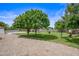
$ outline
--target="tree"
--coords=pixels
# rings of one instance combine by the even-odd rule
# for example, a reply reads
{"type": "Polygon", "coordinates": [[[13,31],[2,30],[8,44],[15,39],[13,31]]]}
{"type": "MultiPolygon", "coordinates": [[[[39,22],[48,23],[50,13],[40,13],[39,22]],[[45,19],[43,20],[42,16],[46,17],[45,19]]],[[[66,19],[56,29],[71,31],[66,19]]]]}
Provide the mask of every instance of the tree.
{"type": "Polygon", "coordinates": [[[34,9],[36,10],[30,9],[32,10],[29,10],[15,18],[13,26],[16,28],[22,29],[20,28],[25,29],[27,29],[27,32],[28,36],[31,29],[35,29],[35,35],[37,33],[37,29],[42,28],[47,28],[50,24],[47,14],[43,13],[42,10],[40,10],[34,9]]]}
{"type": "MultiPolygon", "coordinates": [[[[72,4],[68,4],[66,9],[65,12],[64,16],[62,18],[64,22],[65,26],[65,29],[69,30],[78,29],[79,27],[79,4],[78,4],[70,3],[72,4]]],[[[72,36],[72,34],[71,32],[69,36],[72,36]]]]}
{"type": "Polygon", "coordinates": [[[60,30],[58,31],[61,32],[61,36],[62,38],[62,33],[64,28],[64,24],[63,20],[58,20],[55,24],[55,29],[56,29],[60,30]]]}
{"type": "Polygon", "coordinates": [[[48,27],[47,30],[50,35],[53,29],[53,27],[48,27]]]}
{"type": "Polygon", "coordinates": [[[67,22],[67,27],[71,29],[78,28],[79,16],[79,4],[78,4],[71,3],[70,5],[69,3],[66,10],[68,12],[66,13],[65,14],[70,17],[66,17],[67,19],[66,18],[67,22]]]}
{"type": "Polygon", "coordinates": [[[33,15],[31,15],[33,20],[33,24],[34,22],[33,27],[35,30],[35,35],[37,33],[37,29],[42,28],[47,28],[50,24],[47,14],[44,13],[40,10],[31,10],[31,14],[33,11],[33,15]]]}
{"type": "Polygon", "coordinates": [[[3,27],[6,31],[9,27],[8,24],[4,23],[5,22],[0,22],[0,27],[3,27]]]}

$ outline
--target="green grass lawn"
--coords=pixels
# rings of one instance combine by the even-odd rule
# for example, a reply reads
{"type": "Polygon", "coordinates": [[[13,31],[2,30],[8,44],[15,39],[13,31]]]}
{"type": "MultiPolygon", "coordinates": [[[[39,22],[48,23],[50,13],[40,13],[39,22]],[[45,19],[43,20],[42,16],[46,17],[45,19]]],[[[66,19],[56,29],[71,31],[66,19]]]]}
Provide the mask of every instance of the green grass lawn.
{"type": "Polygon", "coordinates": [[[61,43],[72,47],[79,48],[79,36],[75,36],[77,37],[73,36],[72,38],[69,38],[67,33],[63,33],[62,39],[61,37],[61,33],[57,32],[53,32],[50,34],[47,33],[49,32],[39,32],[36,36],[35,33],[31,32],[29,36],[28,36],[26,32],[24,33],[16,33],[20,36],[18,37],[29,38],[30,38],[38,40],[50,41],[51,42],[61,43]]]}

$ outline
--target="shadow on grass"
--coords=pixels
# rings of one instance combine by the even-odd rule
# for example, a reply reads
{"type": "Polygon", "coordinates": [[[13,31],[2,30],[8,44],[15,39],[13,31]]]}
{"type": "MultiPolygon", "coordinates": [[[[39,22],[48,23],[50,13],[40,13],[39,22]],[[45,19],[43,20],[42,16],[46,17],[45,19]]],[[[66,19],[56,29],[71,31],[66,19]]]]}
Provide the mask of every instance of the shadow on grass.
{"type": "Polygon", "coordinates": [[[39,34],[35,35],[36,34],[24,35],[23,34],[18,36],[21,38],[27,38],[39,40],[45,40],[45,41],[57,39],[57,37],[52,35],[43,34],[39,34]]]}
{"type": "Polygon", "coordinates": [[[78,46],[79,44],[79,37],[71,37],[73,38],[67,37],[63,37],[66,41],[77,44],[78,46]]]}

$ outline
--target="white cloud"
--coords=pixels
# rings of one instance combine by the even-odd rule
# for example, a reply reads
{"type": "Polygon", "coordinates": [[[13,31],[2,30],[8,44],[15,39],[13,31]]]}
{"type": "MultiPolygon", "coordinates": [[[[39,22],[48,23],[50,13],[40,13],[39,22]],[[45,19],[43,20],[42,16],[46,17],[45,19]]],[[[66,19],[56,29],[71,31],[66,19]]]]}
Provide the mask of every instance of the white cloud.
{"type": "Polygon", "coordinates": [[[5,18],[3,19],[8,18],[14,18],[18,15],[12,15],[8,16],[7,14],[7,16],[3,15],[5,16],[0,16],[0,18],[5,18]]]}
{"type": "Polygon", "coordinates": [[[15,12],[11,11],[2,11],[0,14],[0,21],[2,21],[10,25],[14,22],[13,21],[17,15],[15,12]]]}
{"type": "Polygon", "coordinates": [[[1,11],[0,14],[0,18],[13,18],[18,15],[14,12],[12,11],[1,11]]]}
{"type": "Polygon", "coordinates": [[[61,19],[61,16],[63,16],[65,12],[63,11],[65,10],[61,9],[59,11],[55,13],[56,12],[51,12],[52,15],[50,16],[49,17],[50,23],[50,27],[54,27],[55,22],[60,19],[61,19]],[[54,14],[55,15],[53,15],[53,14],[54,14]]]}
{"type": "MultiPolygon", "coordinates": [[[[66,9],[58,9],[60,10],[55,12],[53,11],[47,11],[46,9],[38,8],[34,8],[37,9],[43,10],[43,12],[47,13],[50,21],[50,27],[54,27],[55,22],[60,19],[63,14],[64,16],[64,10],[66,9]],[[49,13],[50,13],[50,14],[49,15],[49,13]]],[[[20,12],[18,10],[17,12],[19,12],[17,13],[16,12],[17,11],[5,11],[0,11],[0,21],[2,21],[10,25],[12,24],[14,19],[16,19],[14,18],[20,14],[18,14],[20,12]]],[[[22,9],[20,11],[22,13],[27,10],[29,9],[22,9]]],[[[28,8],[30,9],[32,8],[28,8]]]]}

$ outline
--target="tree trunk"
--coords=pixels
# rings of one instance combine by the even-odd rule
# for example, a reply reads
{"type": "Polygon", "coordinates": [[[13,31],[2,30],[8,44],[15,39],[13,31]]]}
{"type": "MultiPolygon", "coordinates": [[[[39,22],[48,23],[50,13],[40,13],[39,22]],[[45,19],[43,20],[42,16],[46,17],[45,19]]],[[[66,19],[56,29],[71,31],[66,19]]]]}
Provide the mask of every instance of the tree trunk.
{"type": "Polygon", "coordinates": [[[72,33],[71,34],[70,32],[69,37],[72,37],[72,33]]]}
{"type": "Polygon", "coordinates": [[[27,35],[29,35],[30,29],[27,29],[27,35]]]}
{"type": "Polygon", "coordinates": [[[70,30],[69,33],[69,37],[72,37],[72,30],[70,30]]]}
{"type": "Polygon", "coordinates": [[[37,29],[35,29],[35,36],[37,33],[37,29]]]}
{"type": "Polygon", "coordinates": [[[62,30],[61,32],[61,39],[62,37],[62,30]]]}
{"type": "Polygon", "coordinates": [[[62,29],[61,31],[61,39],[62,37],[62,29]]]}

